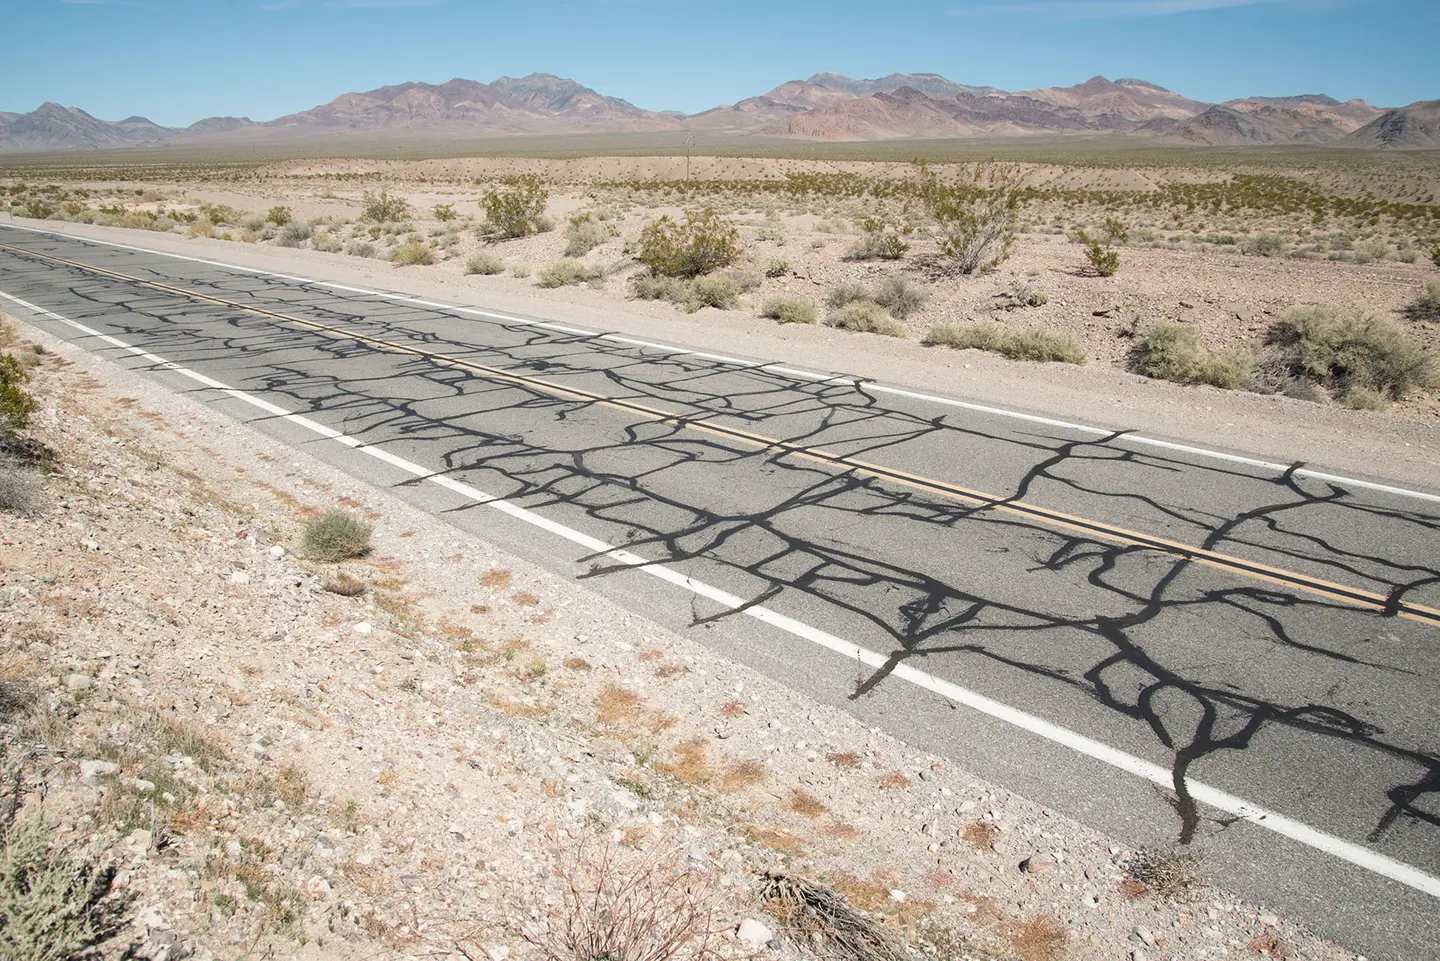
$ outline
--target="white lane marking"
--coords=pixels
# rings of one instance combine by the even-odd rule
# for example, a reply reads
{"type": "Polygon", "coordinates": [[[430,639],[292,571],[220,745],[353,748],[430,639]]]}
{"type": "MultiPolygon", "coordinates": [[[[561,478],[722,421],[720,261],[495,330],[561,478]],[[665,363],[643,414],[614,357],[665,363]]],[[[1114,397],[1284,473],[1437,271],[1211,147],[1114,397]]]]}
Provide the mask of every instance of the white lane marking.
{"type": "MultiPolygon", "coordinates": [[[[870,381],[800,370],[779,364],[756,362],[681,347],[545,322],[487,310],[415,298],[404,295],[280,273],[131,245],[6,223],[11,229],[91,243],[319,286],[414,305],[485,318],[511,324],[544,328],[629,345],[664,351],[677,356],[688,356],[815,382],[859,387],[881,393],[1012,419],[1049,426],[1098,437],[1110,437],[1119,431],[889,386],[870,381]]],[[[1286,474],[1440,504],[1438,494],[1304,468],[1149,437],[1134,433],[1122,433],[1108,443],[1123,443],[1160,448],[1286,474]]]]}
{"type": "MultiPolygon", "coordinates": [[[[738,596],[555,521],[266,401],[17,297],[0,290],[0,297],[216,390],[399,469],[583,547],[751,617],[791,635],[878,670],[890,663],[889,657],[760,605],[751,605],[738,596]]],[[[1191,780],[1186,782],[1192,797],[1224,813],[1258,825],[1290,839],[1439,899],[1440,878],[1363,846],[1345,840],[1201,782],[1191,780]]],[[[959,704],[1162,787],[1174,789],[1171,770],[902,663],[893,667],[893,676],[959,704]]]]}

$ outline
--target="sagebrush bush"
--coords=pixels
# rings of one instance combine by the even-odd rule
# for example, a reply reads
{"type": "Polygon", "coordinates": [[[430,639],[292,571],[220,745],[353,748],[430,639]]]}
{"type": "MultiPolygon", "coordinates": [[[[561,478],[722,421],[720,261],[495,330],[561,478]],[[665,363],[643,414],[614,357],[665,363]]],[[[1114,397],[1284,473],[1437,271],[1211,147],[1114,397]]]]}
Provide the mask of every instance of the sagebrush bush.
{"type": "Polygon", "coordinates": [[[618,224],[598,219],[592,211],[584,211],[571,217],[566,233],[567,243],[565,257],[580,257],[619,234],[618,224]]]}
{"type": "Polygon", "coordinates": [[[428,243],[418,240],[410,240],[398,247],[391,256],[391,262],[398,266],[419,265],[433,265],[435,261],[435,248],[428,243]]]}
{"type": "Polygon", "coordinates": [[[322,517],[313,519],[306,524],[303,539],[305,553],[313,559],[325,562],[335,562],[363,556],[371,550],[372,527],[352,513],[338,508],[326,512],[322,517]]]}
{"type": "Polygon", "coordinates": [[[815,323],[819,318],[819,311],[811,302],[801,297],[775,297],[766,301],[761,310],[761,316],[776,320],[781,323],[815,323]]]}
{"type": "Polygon", "coordinates": [[[735,262],[743,252],[740,246],[738,228],[724,221],[712,207],[686,213],[684,222],[677,222],[667,215],[646,225],[641,234],[638,259],[656,275],[669,277],[692,278],[706,274],[735,262]]]}
{"type": "Polygon", "coordinates": [[[927,302],[928,296],[923,290],[900,277],[893,277],[883,280],[873,293],[873,300],[898,319],[905,319],[918,311],[927,302]]]}
{"type": "Polygon", "coordinates": [[[827,293],[824,303],[833,308],[838,308],[851,303],[862,302],[873,302],[872,292],[862,284],[854,282],[843,282],[832,287],[827,293]]]}
{"type": "Polygon", "coordinates": [[[374,257],[376,250],[375,245],[367,241],[356,240],[352,240],[345,246],[345,253],[350,256],[362,258],[370,258],[374,257]]]}
{"type": "Polygon", "coordinates": [[[588,265],[573,259],[562,259],[552,263],[541,270],[537,280],[538,286],[545,288],[554,288],[598,280],[604,276],[604,269],[598,266],[588,265]]]}
{"type": "Polygon", "coordinates": [[[1404,399],[1413,389],[1436,386],[1440,380],[1435,361],[1393,321],[1358,310],[1338,311],[1329,307],[1295,307],[1269,328],[1266,341],[1291,373],[1335,392],[1344,403],[1374,405],[1376,395],[1384,401],[1404,399]]]}
{"type": "Polygon", "coordinates": [[[280,227],[287,225],[292,220],[292,214],[290,208],[286,206],[273,206],[266,214],[264,221],[280,227]]]}
{"type": "Polygon", "coordinates": [[[938,227],[940,252],[964,275],[987,272],[1008,259],[1016,241],[1021,200],[1021,173],[1017,165],[977,164],[967,182],[957,185],[943,185],[927,170],[921,196],[938,227]]]}
{"type": "Polygon", "coordinates": [[[0,438],[16,433],[28,425],[30,417],[39,407],[34,397],[22,386],[31,378],[28,369],[14,354],[0,352],[0,438]]]}
{"type": "Polygon", "coordinates": [[[313,228],[307,221],[292,221],[282,227],[276,240],[277,245],[285,247],[300,247],[312,236],[313,228]]]}
{"type": "Polygon", "coordinates": [[[1146,376],[1186,384],[1204,384],[1229,389],[1240,388],[1251,372],[1252,360],[1248,354],[1241,352],[1215,352],[1202,347],[1194,330],[1179,323],[1159,323],[1141,335],[1132,353],[1132,363],[1136,370],[1146,376]]]}
{"type": "Polygon", "coordinates": [[[316,251],[330,253],[339,253],[343,248],[342,241],[332,233],[316,234],[312,239],[312,246],[316,251]]]}
{"type": "Polygon", "coordinates": [[[0,463],[0,511],[20,514],[29,513],[39,501],[37,487],[28,475],[18,470],[9,468],[0,463]]]}
{"type": "Polygon", "coordinates": [[[632,277],[632,288],[637,299],[664,300],[679,304],[688,298],[689,282],[679,278],[642,273],[632,277]]]}
{"type": "Polygon", "coordinates": [[[22,961],[65,961],[77,957],[109,936],[119,924],[120,904],[107,901],[113,875],[91,860],[60,844],[53,830],[38,816],[0,825],[0,958],[22,961]]]}
{"type": "Polygon", "coordinates": [[[884,224],[873,218],[866,218],[857,224],[862,231],[861,238],[845,253],[845,259],[859,261],[876,259],[891,260],[901,260],[910,247],[898,233],[888,230],[884,224]]]}
{"type": "Polygon", "coordinates": [[[1262,234],[1249,239],[1242,248],[1245,253],[1257,256],[1266,257],[1278,256],[1284,252],[1286,245],[1284,239],[1276,235],[1262,234]]]}
{"type": "Polygon", "coordinates": [[[1066,335],[1046,331],[1028,330],[1008,330],[996,324],[940,325],[930,330],[921,342],[927,346],[943,346],[958,349],[972,348],[997,353],[1012,359],[1040,362],[1060,362],[1080,365],[1086,363],[1087,358],[1082,346],[1074,339],[1066,335]]]}
{"type": "Polygon", "coordinates": [[[447,222],[455,220],[458,216],[453,203],[444,203],[435,205],[432,210],[433,215],[436,220],[443,222],[447,222]]]}
{"type": "Polygon", "coordinates": [[[1428,321],[1440,320],[1440,281],[1431,279],[1426,282],[1425,291],[1414,301],[1405,308],[1406,315],[1415,320],[1428,321]]]}
{"type": "Polygon", "coordinates": [[[487,191],[480,201],[486,215],[484,233],[506,239],[514,239],[549,230],[553,226],[545,215],[550,192],[544,180],[537,175],[518,175],[504,178],[500,186],[487,191]]]}
{"type": "Polygon", "coordinates": [[[481,252],[474,255],[467,260],[465,270],[466,275],[496,275],[504,272],[505,268],[504,262],[491,254],[481,252]]]}
{"type": "Polygon", "coordinates": [[[688,284],[689,290],[684,305],[691,313],[705,307],[713,307],[719,309],[732,309],[742,290],[742,286],[738,278],[722,275],[710,275],[693,278],[688,284]]]}
{"type": "Polygon", "coordinates": [[[871,333],[900,338],[906,337],[906,329],[879,305],[869,301],[856,301],[837,308],[826,320],[827,325],[855,332],[871,333]]]}
{"type": "Polygon", "coordinates": [[[402,222],[411,215],[411,207],[403,197],[389,195],[387,188],[382,188],[377,195],[367,191],[362,192],[362,210],[361,219],[378,223],[402,222]]]}

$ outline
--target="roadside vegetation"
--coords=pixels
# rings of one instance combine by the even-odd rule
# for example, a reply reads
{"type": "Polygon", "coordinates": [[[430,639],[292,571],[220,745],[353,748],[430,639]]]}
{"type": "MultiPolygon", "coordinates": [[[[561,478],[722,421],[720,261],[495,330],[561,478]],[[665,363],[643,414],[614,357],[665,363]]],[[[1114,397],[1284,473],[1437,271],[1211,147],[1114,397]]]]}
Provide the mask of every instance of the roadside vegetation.
{"type": "Polygon", "coordinates": [[[1010,359],[1043,362],[1057,362],[1083,365],[1087,359],[1082,346],[1072,338],[1062,334],[1036,330],[1012,330],[996,324],[977,323],[964,325],[940,325],[933,328],[926,334],[922,342],[925,346],[939,346],[957,349],[976,349],[1000,354],[1010,359]]]}

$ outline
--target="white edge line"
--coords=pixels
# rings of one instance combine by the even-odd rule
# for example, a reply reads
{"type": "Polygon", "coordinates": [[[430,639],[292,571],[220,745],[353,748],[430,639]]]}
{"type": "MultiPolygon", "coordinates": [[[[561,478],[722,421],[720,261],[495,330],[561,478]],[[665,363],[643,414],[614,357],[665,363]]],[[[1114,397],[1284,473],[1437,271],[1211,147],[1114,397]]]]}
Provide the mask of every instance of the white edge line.
{"type": "Polygon", "coordinates": [[[1439,494],[1267,461],[1262,459],[1179,443],[976,403],[835,375],[808,372],[773,363],[755,362],[697,350],[525,318],[497,312],[270,271],[213,260],[15,224],[3,224],[11,229],[134,251],[386,299],[392,301],[497,320],[505,323],[544,328],[738,366],[782,374],[793,378],[845,386],[863,386],[868,390],[1102,437],[1118,434],[1110,443],[1127,443],[1169,450],[1267,470],[1283,475],[1288,472],[1301,477],[1440,504],[1439,494]]]}
{"type": "MultiPolygon", "coordinates": [[[[0,290],[0,297],[225,394],[395,467],[583,547],[747,615],[791,635],[877,669],[890,665],[890,658],[765,607],[747,604],[742,598],[504,500],[282,408],[259,397],[234,388],[0,290]]],[[[944,698],[1162,787],[1174,790],[1173,773],[1163,767],[910,666],[894,665],[892,675],[944,698]]],[[[1258,825],[1321,852],[1440,899],[1440,878],[1363,846],[1352,843],[1198,781],[1186,782],[1192,797],[1220,811],[1258,825]]]]}

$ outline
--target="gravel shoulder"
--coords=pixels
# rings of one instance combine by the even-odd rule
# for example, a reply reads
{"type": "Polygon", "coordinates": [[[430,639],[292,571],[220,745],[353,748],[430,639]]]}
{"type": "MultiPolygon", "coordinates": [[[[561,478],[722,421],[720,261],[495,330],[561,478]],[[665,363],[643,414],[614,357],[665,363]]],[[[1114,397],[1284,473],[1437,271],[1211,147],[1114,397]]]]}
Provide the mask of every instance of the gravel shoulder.
{"type": "MultiPolygon", "coordinates": [[[[149,958],[541,958],[520,934],[559,920],[565,864],[611,850],[619,867],[657,861],[712,890],[720,955],[795,957],[808,953],[756,893],[765,870],[822,881],[927,951],[959,959],[1355,958],[1257,905],[1204,886],[1172,852],[1136,852],[785,688],[309,457],[40,331],[13,325],[43,349],[32,386],[42,403],[31,433],[59,455],[51,472],[6,469],[29,492],[30,509],[0,514],[0,731],[26,786],[24,816],[44,815],[64,839],[116,869],[115,891],[130,900],[126,923],[104,953],[149,958]],[[340,564],[319,564],[298,554],[306,521],[336,506],[363,516],[374,528],[372,553],[340,564]],[[745,942],[734,935],[743,920],[759,922],[772,937],[745,942]],[[356,597],[330,591],[343,573],[364,586],[356,597]]],[[[894,358],[825,339],[808,342],[737,323],[718,336],[713,319],[637,309],[487,290],[487,305],[838,369],[869,363],[886,380],[930,388],[952,377],[897,346],[894,358]]],[[[461,283],[307,257],[146,236],[155,246],[451,299],[474,300],[461,283]]],[[[1001,365],[975,364],[974,383],[1039,405],[1099,395],[1099,384],[1045,377],[1050,394],[1001,365]]],[[[1399,453],[1412,424],[1369,433],[1370,451],[1399,453]]],[[[1131,404],[1157,418],[1166,409],[1148,384],[1131,404]]],[[[134,241],[133,233],[77,228],[71,232],[134,241]]],[[[945,389],[985,397],[967,376],[945,389]]],[[[1186,406],[1174,413],[1193,431],[1197,416],[1186,406]]]]}

